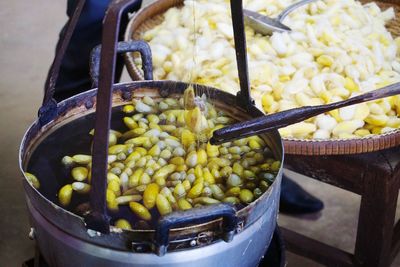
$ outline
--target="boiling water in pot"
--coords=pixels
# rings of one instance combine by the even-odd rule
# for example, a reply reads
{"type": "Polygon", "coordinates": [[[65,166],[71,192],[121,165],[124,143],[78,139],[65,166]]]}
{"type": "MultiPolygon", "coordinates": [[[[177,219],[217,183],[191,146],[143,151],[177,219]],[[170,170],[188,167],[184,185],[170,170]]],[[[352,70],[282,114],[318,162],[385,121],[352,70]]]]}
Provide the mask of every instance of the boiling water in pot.
{"type": "MultiPolygon", "coordinates": [[[[58,198],[58,191],[65,184],[73,182],[70,174],[71,169],[66,167],[61,164],[62,158],[66,155],[84,154],[91,155],[90,149],[92,137],[89,133],[94,126],[95,113],[92,113],[79,118],[58,128],[47,136],[35,149],[29,161],[27,169],[30,173],[36,174],[40,182],[40,186],[39,190],[46,198],[55,203],[59,203],[58,198]]],[[[73,194],[70,205],[66,208],[72,212],[80,214],[87,209],[85,206],[89,201],[89,194],[73,194]]],[[[123,112],[121,107],[113,108],[112,117],[111,128],[124,131],[126,128],[121,120],[126,114],[123,112]]],[[[112,213],[112,218],[124,218],[134,225],[139,221],[139,218],[129,211],[129,206],[120,206],[119,211],[112,213]]],[[[149,224],[154,225],[155,219],[149,224]]]]}
{"type": "MultiPolygon", "coordinates": [[[[123,164],[122,170],[128,180],[124,183],[121,172],[113,176],[118,180],[117,188],[111,186],[112,180],[108,181],[107,202],[113,225],[115,220],[124,219],[135,229],[145,229],[154,227],[158,218],[175,210],[183,210],[198,206],[226,202],[234,203],[239,210],[261,195],[273,180],[280,166],[280,162],[273,159],[265,150],[264,141],[258,137],[250,137],[220,146],[212,146],[205,141],[188,125],[202,123],[212,125],[202,134],[212,135],[212,131],[235,121],[223,113],[214,109],[213,105],[207,103],[208,114],[190,113],[194,110],[183,110],[184,103],[183,99],[169,101],[170,105],[168,109],[164,108],[167,99],[159,102],[146,98],[132,100],[134,105],[114,108],[111,128],[123,132],[117,145],[111,145],[110,149],[117,146],[130,146],[129,152],[125,151],[124,157],[110,164],[113,168],[117,164],[123,164]],[[135,158],[132,164],[129,159],[139,148],[145,153],[135,158]],[[121,195],[134,196],[138,198],[120,203],[121,195]],[[127,137],[126,134],[142,127],[143,133],[127,137]],[[150,186],[156,187],[156,192],[150,193],[152,197],[145,197],[150,186]],[[154,161],[152,165],[138,164],[148,156],[147,162],[154,161]],[[136,172],[142,170],[136,182],[132,182],[136,172]],[[182,151],[183,155],[176,155],[174,148],[182,151]],[[113,200],[108,200],[109,190],[114,196],[113,200]],[[160,162],[158,168],[150,167],[160,162]],[[168,169],[167,174],[162,174],[163,169],[168,169]],[[141,139],[146,139],[149,144],[145,144],[141,139]],[[151,173],[147,172],[148,168],[154,169],[151,173]],[[160,143],[164,143],[164,147],[160,148],[160,143]],[[184,178],[173,178],[180,175],[184,178]],[[119,203],[113,206],[114,200],[119,203]],[[148,202],[153,198],[153,203],[148,202]],[[200,121],[195,115],[199,115],[200,121]],[[193,179],[189,179],[190,174],[193,179]]],[[[28,172],[35,174],[41,179],[40,191],[50,200],[80,215],[89,210],[89,194],[84,194],[75,188],[67,202],[63,201],[62,187],[73,185],[74,179],[81,182],[71,172],[72,167],[77,167],[77,162],[72,166],[63,166],[61,162],[64,156],[83,154],[90,155],[91,137],[89,133],[94,124],[94,114],[89,114],[59,128],[53,132],[35,149],[28,166],[28,172]]],[[[85,178],[81,180],[90,188],[90,181],[85,178]]],[[[81,166],[90,172],[90,168],[86,163],[81,166]]]]}

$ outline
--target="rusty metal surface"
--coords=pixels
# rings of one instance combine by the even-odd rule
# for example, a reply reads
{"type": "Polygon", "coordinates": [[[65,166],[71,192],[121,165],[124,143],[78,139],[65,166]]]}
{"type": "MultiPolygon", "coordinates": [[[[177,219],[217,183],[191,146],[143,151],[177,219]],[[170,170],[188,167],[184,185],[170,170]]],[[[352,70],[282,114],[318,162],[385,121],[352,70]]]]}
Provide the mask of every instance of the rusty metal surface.
{"type": "MultiPolygon", "coordinates": [[[[158,222],[154,240],[155,251],[158,256],[162,256],[166,253],[169,243],[169,233],[172,228],[180,227],[192,224],[207,223],[207,222],[222,218],[221,228],[222,232],[222,239],[226,242],[231,242],[235,233],[237,226],[236,208],[232,205],[227,203],[221,203],[214,205],[201,207],[184,211],[179,211],[171,213],[160,218],[158,222]]],[[[213,232],[210,232],[210,237],[207,243],[212,241],[213,232]]]]}

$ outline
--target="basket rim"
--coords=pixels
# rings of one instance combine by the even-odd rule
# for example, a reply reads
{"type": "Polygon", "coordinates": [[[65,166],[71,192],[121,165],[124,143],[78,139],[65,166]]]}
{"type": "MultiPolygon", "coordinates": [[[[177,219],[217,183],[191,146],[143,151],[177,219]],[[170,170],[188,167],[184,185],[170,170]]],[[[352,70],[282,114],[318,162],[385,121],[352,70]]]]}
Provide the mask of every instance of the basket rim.
{"type": "MultiPolygon", "coordinates": [[[[374,152],[395,147],[400,145],[400,128],[383,134],[375,135],[370,135],[365,137],[348,139],[326,139],[322,140],[316,139],[300,139],[296,138],[282,137],[285,151],[285,154],[314,156],[319,155],[335,155],[356,154],[374,152]]],[[[134,14],[130,19],[124,35],[124,41],[137,40],[132,37],[138,27],[143,24],[143,22],[151,20],[155,16],[161,14],[171,7],[176,6],[183,3],[183,0],[157,0],[152,3],[144,7],[134,14]]],[[[141,72],[134,62],[134,57],[132,53],[124,53],[125,64],[129,74],[133,80],[143,80],[144,78],[141,72]]],[[[400,8],[400,3],[396,1],[386,0],[373,2],[385,4],[389,4],[400,8]]],[[[372,1],[359,1],[365,3],[372,2],[372,1]]]]}

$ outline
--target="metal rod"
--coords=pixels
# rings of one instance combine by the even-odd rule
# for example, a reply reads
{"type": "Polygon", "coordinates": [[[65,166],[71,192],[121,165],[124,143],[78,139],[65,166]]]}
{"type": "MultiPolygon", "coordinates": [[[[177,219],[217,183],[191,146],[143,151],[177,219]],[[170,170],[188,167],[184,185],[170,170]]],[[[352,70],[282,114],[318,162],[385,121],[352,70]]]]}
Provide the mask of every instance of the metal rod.
{"type": "Polygon", "coordinates": [[[99,86],[97,96],[95,128],[94,141],[93,139],[92,177],[90,197],[91,213],[85,218],[88,228],[104,233],[109,233],[109,223],[110,219],[107,214],[106,203],[106,185],[108,149],[109,131],[110,127],[112,103],[112,90],[114,82],[114,77],[116,61],[118,35],[121,17],[123,12],[129,7],[137,2],[137,0],[113,0],[108,9],[103,23],[102,46],[100,60],[100,69],[99,86]]]}
{"type": "Polygon", "coordinates": [[[298,8],[304,5],[317,1],[318,0],[303,0],[301,1],[300,1],[291,5],[286,8],[280,13],[276,19],[277,21],[282,22],[286,17],[288,15],[293,11],[298,8]]]}
{"type": "Polygon", "coordinates": [[[240,82],[240,91],[237,96],[237,101],[239,105],[246,109],[251,105],[254,105],[254,100],[251,99],[249,78],[248,71],[247,55],[246,46],[246,40],[244,26],[243,9],[242,4],[242,0],[230,0],[231,8],[231,12],[233,28],[235,47],[239,80],[240,82]]]}
{"type": "Polygon", "coordinates": [[[300,122],[320,114],[343,107],[365,102],[391,96],[400,94],[400,83],[396,83],[391,85],[345,100],[325,105],[313,106],[309,106],[287,110],[247,121],[234,124],[224,128],[214,131],[213,136],[210,141],[213,144],[219,144],[230,141],[239,139],[250,136],[256,135],[288,126],[292,124],[300,122]]]}
{"type": "Polygon", "coordinates": [[[46,80],[44,88],[44,95],[41,107],[38,112],[39,119],[41,126],[45,125],[50,121],[54,119],[57,114],[57,104],[53,97],[55,90],[56,83],[59,75],[61,64],[70,41],[77,24],[86,1],[87,0],[79,0],[77,4],[74,12],[66,27],[65,32],[61,38],[61,44],[57,49],[56,54],[49,71],[46,80]]]}

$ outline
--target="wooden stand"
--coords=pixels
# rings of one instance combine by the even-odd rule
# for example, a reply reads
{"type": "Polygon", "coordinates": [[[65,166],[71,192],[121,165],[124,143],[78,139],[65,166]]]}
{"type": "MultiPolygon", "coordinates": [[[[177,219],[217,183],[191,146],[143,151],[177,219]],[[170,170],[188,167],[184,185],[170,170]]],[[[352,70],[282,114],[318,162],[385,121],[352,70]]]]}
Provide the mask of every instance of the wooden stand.
{"type": "Polygon", "coordinates": [[[292,252],[314,260],[328,266],[344,266],[385,267],[390,265],[400,248],[400,222],[394,225],[395,215],[400,184],[400,146],[394,148],[377,152],[354,155],[326,156],[309,156],[285,155],[285,167],[289,169],[312,178],[361,195],[361,200],[357,233],[354,255],[292,231],[284,228],[282,230],[285,240],[287,249],[292,252]]]}

